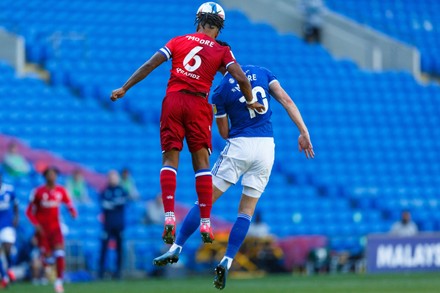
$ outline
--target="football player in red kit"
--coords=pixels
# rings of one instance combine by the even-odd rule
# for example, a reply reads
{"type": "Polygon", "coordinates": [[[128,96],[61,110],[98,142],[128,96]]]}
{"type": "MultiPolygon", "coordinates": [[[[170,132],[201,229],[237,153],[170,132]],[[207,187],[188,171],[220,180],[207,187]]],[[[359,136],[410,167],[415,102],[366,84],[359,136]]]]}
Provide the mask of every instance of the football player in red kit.
{"type": "Polygon", "coordinates": [[[36,229],[37,238],[41,253],[44,258],[43,263],[47,265],[55,261],[57,274],[57,278],[54,285],[56,293],[60,293],[64,292],[63,283],[63,276],[65,264],[64,240],[61,230],[59,214],[59,208],[62,203],[65,203],[73,219],[77,217],[77,213],[65,188],[56,184],[58,173],[58,168],[50,167],[43,172],[46,182],[45,184],[37,188],[32,193],[29,205],[26,211],[27,216],[36,229]]]}
{"type": "Polygon", "coordinates": [[[212,242],[214,238],[211,227],[210,218],[212,203],[212,181],[209,160],[209,155],[211,151],[211,128],[213,117],[212,108],[208,101],[208,95],[216,72],[224,66],[236,80],[247,102],[246,106],[257,111],[263,111],[265,107],[252,98],[252,91],[250,83],[228,47],[222,46],[215,41],[224,25],[225,16],[223,8],[215,2],[208,2],[201,5],[196,15],[197,32],[173,38],[134,73],[122,87],[113,91],[111,97],[113,101],[123,97],[130,88],[150,74],[153,70],[166,61],[172,59],[172,67],[165,98],[163,99],[160,127],[161,145],[163,156],[163,166],[160,173],[160,180],[165,216],[165,227],[162,237],[165,243],[172,244],[175,239],[175,223],[174,208],[177,172],[180,152],[185,138],[192,156],[193,169],[195,173],[196,189],[201,216],[200,223],[200,230],[203,242],[212,242]]]}

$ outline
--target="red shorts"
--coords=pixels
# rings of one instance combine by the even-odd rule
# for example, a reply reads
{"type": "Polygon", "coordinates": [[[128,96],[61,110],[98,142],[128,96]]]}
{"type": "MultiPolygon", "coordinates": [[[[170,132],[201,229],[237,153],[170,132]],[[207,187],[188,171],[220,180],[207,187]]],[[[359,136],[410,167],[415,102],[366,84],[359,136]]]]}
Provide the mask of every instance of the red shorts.
{"type": "Polygon", "coordinates": [[[43,234],[38,233],[37,236],[38,245],[43,255],[51,254],[55,248],[55,247],[64,245],[64,238],[63,236],[60,228],[53,228],[55,229],[46,230],[45,229],[43,234]]]}
{"type": "Polygon", "coordinates": [[[213,112],[212,107],[204,97],[194,95],[180,92],[171,92],[163,99],[162,108],[160,130],[161,144],[162,152],[166,152],[173,149],[182,150],[184,137],[185,138],[190,152],[193,153],[205,147],[211,154],[212,144],[211,129],[213,117],[213,112]]]}

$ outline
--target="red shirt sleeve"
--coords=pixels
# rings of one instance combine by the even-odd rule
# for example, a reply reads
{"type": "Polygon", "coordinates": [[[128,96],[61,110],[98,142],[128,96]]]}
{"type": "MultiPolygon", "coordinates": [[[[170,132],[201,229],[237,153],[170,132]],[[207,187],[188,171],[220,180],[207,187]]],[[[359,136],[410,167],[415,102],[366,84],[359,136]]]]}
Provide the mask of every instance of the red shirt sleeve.
{"type": "Polygon", "coordinates": [[[175,45],[175,38],[173,38],[163,47],[158,50],[158,52],[164,55],[167,59],[167,60],[171,59],[173,54],[171,53],[174,51],[175,45]]]}
{"type": "Polygon", "coordinates": [[[33,225],[38,225],[39,223],[36,217],[35,216],[35,211],[37,207],[38,201],[38,190],[33,190],[30,197],[30,201],[28,206],[26,210],[26,215],[30,221],[33,225]]]}
{"type": "Polygon", "coordinates": [[[236,61],[236,60],[233,53],[232,52],[228,47],[225,47],[224,51],[225,49],[224,55],[222,61],[222,65],[226,68],[230,65],[237,62],[236,61]]]}

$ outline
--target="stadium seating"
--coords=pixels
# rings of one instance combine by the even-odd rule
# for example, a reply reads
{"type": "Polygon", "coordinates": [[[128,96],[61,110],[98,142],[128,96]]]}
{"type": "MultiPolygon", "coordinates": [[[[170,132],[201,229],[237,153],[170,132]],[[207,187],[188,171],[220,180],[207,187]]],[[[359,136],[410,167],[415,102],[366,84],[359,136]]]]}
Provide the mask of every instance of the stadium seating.
{"type": "MultiPolygon", "coordinates": [[[[298,133],[282,107],[273,100],[271,104],[276,143],[276,160],[270,183],[258,206],[276,236],[319,234],[328,236],[333,249],[359,251],[361,247],[359,238],[367,233],[387,231],[402,209],[411,209],[422,230],[440,229],[438,191],[440,187],[440,136],[438,111],[440,88],[436,85],[420,85],[408,74],[401,72],[374,73],[361,71],[350,61],[336,61],[321,47],[307,45],[293,35],[281,35],[268,25],[252,23],[239,11],[227,11],[227,23],[221,38],[230,43],[237,58],[242,64],[259,64],[273,71],[298,105],[310,129],[317,157],[308,161],[297,151],[296,140],[298,133]]],[[[1,124],[0,131],[29,141],[33,147],[48,149],[70,160],[79,162],[100,172],[129,165],[145,198],[152,198],[158,190],[158,173],[160,156],[158,128],[161,102],[165,89],[169,65],[163,65],[141,84],[132,89],[124,100],[111,104],[108,99],[111,89],[120,86],[132,72],[171,37],[193,31],[194,4],[173,0],[162,3],[155,1],[111,1],[85,0],[69,1],[37,0],[30,2],[22,0],[6,0],[0,15],[0,24],[24,36],[27,42],[27,57],[30,62],[38,63],[51,73],[51,86],[34,78],[16,79],[8,66],[0,65],[0,87],[11,97],[3,102],[0,110],[1,124]]],[[[183,151],[178,177],[178,200],[190,205],[195,200],[193,174],[188,153],[183,151]]],[[[241,187],[236,186],[214,208],[214,213],[233,221],[241,187]]],[[[214,153],[212,159],[216,158],[224,143],[214,130],[214,153]]],[[[134,228],[129,234],[142,233],[134,228]]]]}
{"type": "Polygon", "coordinates": [[[433,0],[421,0],[417,1],[409,0],[390,1],[374,0],[329,0],[325,3],[331,9],[352,18],[362,24],[366,25],[383,32],[399,40],[416,47],[420,50],[422,59],[422,71],[436,75],[440,75],[440,59],[438,55],[440,48],[440,30],[439,32],[440,21],[438,17],[438,12],[440,9],[440,2],[433,0]]]}

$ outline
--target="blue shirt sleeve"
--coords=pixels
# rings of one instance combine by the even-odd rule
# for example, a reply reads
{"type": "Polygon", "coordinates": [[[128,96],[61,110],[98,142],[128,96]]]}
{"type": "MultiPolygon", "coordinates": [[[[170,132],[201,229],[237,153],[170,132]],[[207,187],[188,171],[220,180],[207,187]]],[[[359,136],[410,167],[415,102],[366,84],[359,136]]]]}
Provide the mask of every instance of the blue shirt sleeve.
{"type": "Polygon", "coordinates": [[[227,116],[226,115],[225,106],[223,98],[222,90],[223,86],[222,87],[223,83],[222,81],[219,86],[214,90],[214,92],[212,96],[212,101],[214,114],[216,118],[219,118],[227,116]]]}
{"type": "Polygon", "coordinates": [[[274,74],[269,70],[263,67],[261,69],[264,71],[268,79],[268,83],[269,85],[273,82],[278,80],[274,74]]]}

